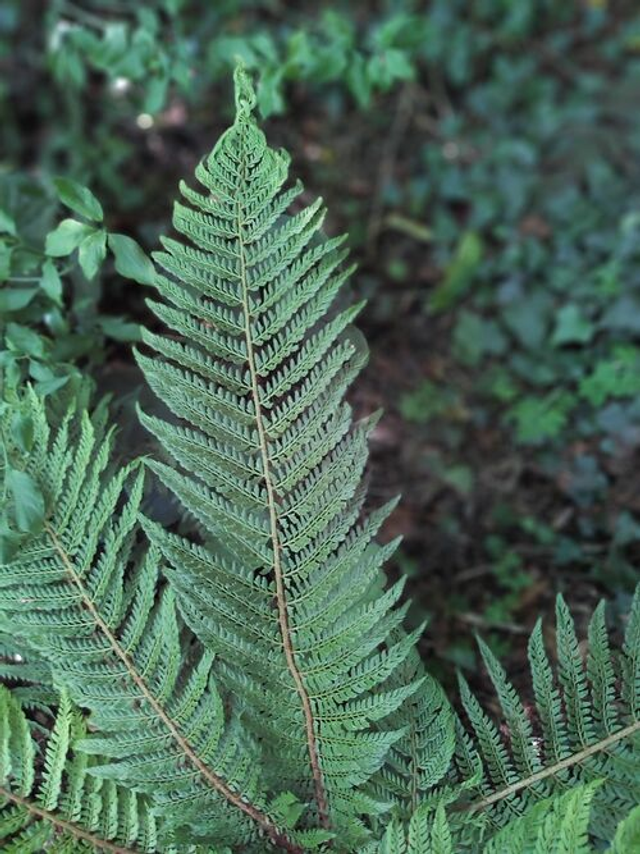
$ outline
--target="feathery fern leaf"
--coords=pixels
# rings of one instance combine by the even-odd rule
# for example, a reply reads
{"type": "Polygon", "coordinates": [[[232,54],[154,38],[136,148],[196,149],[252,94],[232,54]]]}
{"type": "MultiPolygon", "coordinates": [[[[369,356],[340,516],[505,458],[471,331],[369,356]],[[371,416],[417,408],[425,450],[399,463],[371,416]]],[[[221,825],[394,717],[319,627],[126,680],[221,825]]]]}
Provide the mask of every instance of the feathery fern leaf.
{"type": "Polygon", "coordinates": [[[187,205],[175,204],[173,226],[188,242],[166,239],[155,260],[164,271],[155,282],[164,301],[149,303],[171,335],[143,334],[154,356],[137,355],[150,386],[179,420],[167,421],[142,413],[142,422],[156,435],[177,466],[151,461],[149,465],[199,522],[204,544],[192,543],[149,522],[144,526],[169,563],[168,573],[187,623],[218,657],[220,675],[231,692],[245,701],[245,722],[268,747],[278,782],[313,807],[318,825],[339,832],[339,845],[353,844],[362,837],[358,816],[380,808],[357,790],[379,770],[389,749],[403,735],[402,729],[373,728],[417,690],[418,681],[392,685],[390,680],[410,652],[420,631],[407,636],[396,633],[406,610],[398,606],[402,583],[382,592],[379,569],[396,544],[380,547],[372,541],[390,507],[363,516],[367,439],[376,418],[353,424],[344,393],[366,360],[366,345],[350,324],[360,306],[339,310],[335,298],[351,270],[341,268],[343,239],[324,239],[321,230],[325,213],[320,201],[285,215],[302,190],[300,183],[286,189],[289,156],[269,148],[252,115],[256,97],[242,69],[236,72],[236,120],[195,173],[205,193],[180,186],[187,205]]]}
{"type": "Polygon", "coordinates": [[[78,711],[72,707],[66,694],[62,695],[56,721],[43,754],[39,741],[34,738],[29,722],[18,699],[5,686],[0,686],[0,847],[4,854],[35,854],[44,850],[58,854],[87,854],[95,851],[127,853],[157,852],[156,820],[144,797],[107,781],[93,777],[90,772],[93,759],[73,751],[73,744],[85,735],[84,721],[78,711]],[[36,765],[41,762],[43,767],[39,784],[35,779],[36,765]]]}
{"type": "Polygon", "coordinates": [[[0,627],[22,638],[51,664],[56,680],[66,686],[76,703],[92,711],[92,727],[100,732],[82,743],[84,752],[94,752],[115,761],[91,773],[152,794],[164,815],[164,827],[192,826],[196,839],[201,828],[215,826],[219,843],[259,843],[263,835],[290,851],[301,850],[267,815],[259,788],[259,761],[234,716],[226,721],[224,707],[212,679],[212,655],[206,652],[193,659],[191,638],[185,636],[178,619],[172,590],[161,584],[157,550],[140,551],[135,540],[142,486],[141,474],[127,469],[110,471],[110,436],[103,436],[86,413],[78,416],[73,406],[57,431],[50,430],[42,402],[29,391],[22,402],[34,425],[34,443],[28,455],[10,445],[6,451],[16,467],[22,466],[45,495],[46,513],[39,532],[26,537],[18,555],[0,567],[0,627]]]}
{"type": "Polygon", "coordinates": [[[483,643],[480,648],[499,701],[508,735],[501,731],[486,714],[461,676],[461,698],[473,732],[475,746],[462,737],[459,752],[461,774],[467,774],[472,764],[482,763],[484,773],[474,790],[479,800],[471,806],[471,813],[481,810],[496,829],[519,817],[537,801],[599,779],[603,783],[594,789],[589,832],[595,839],[610,843],[619,824],[640,801],[640,585],[635,594],[627,623],[623,648],[615,656],[610,647],[602,602],[594,613],[589,626],[589,649],[585,663],[571,616],[562,596],[557,599],[557,668],[552,667],[545,649],[540,620],[528,643],[536,710],[528,709],[508,680],[503,668],[483,643]]]}
{"type": "Polygon", "coordinates": [[[456,854],[444,808],[440,805],[434,812],[422,807],[415,811],[406,825],[396,819],[389,825],[380,844],[371,848],[370,854],[456,854]]]}
{"type": "MultiPolygon", "coordinates": [[[[480,840],[469,846],[461,837],[460,828],[451,827],[442,804],[434,811],[420,807],[407,823],[393,822],[388,828],[381,843],[362,854],[460,854],[464,851],[473,854],[593,854],[602,849],[592,847],[589,840],[590,813],[594,796],[601,784],[601,780],[579,785],[562,794],[557,794],[531,805],[523,815],[511,821],[487,842],[480,840]]],[[[614,843],[605,854],[636,854],[640,828],[640,806],[617,827],[614,843]]]]}
{"type": "Polygon", "coordinates": [[[443,796],[436,789],[449,770],[456,743],[455,732],[455,718],[442,687],[425,672],[417,650],[414,649],[393,676],[393,682],[399,686],[411,684],[420,678],[420,688],[383,724],[392,728],[402,729],[405,733],[389,750],[384,765],[372,781],[375,793],[382,800],[394,803],[400,816],[411,816],[426,799],[443,796]]]}

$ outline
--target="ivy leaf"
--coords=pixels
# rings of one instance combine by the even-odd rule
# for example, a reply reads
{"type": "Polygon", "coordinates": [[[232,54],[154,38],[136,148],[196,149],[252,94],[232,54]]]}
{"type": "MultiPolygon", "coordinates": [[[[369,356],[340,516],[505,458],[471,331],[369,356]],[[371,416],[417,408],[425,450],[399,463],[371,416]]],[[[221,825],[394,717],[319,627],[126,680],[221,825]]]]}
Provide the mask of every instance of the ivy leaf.
{"type": "Polygon", "coordinates": [[[80,222],[73,219],[65,219],[60,223],[56,229],[48,234],[46,239],[45,250],[46,254],[53,257],[61,257],[70,255],[82,242],[85,238],[94,232],[94,227],[80,222]]]}
{"type": "Polygon", "coordinates": [[[54,263],[51,259],[47,259],[43,265],[40,281],[40,286],[44,292],[52,301],[58,305],[62,305],[62,283],[57,269],[54,263]]]}
{"type": "Polygon", "coordinates": [[[91,220],[99,222],[103,220],[103,210],[99,201],[88,188],[69,178],[55,178],[54,183],[60,201],[75,212],[91,220]]]}
{"type": "Polygon", "coordinates": [[[577,305],[573,304],[567,304],[558,310],[557,323],[552,338],[552,344],[555,346],[562,346],[566,344],[584,344],[589,342],[593,337],[595,330],[593,325],[582,313],[577,305]]]}
{"type": "Polygon", "coordinates": [[[14,511],[16,524],[19,530],[23,532],[36,533],[41,529],[45,511],[44,498],[35,480],[26,472],[8,468],[6,475],[6,486],[14,501],[14,511]]]}
{"type": "Polygon", "coordinates": [[[516,423],[516,439],[523,444],[538,444],[544,440],[556,437],[562,430],[567,422],[569,413],[576,406],[576,400],[574,396],[568,393],[560,393],[553,392],[543,397],[527,396],[519,402],[508,412],[507,417],[516,423]]]}
{"type": "Polygon", "coordinates": [[[116,270],[125,277],[143,284],[153,284],[155,276],[153,265],[150,260],[136,241],[128,236],[120,234],[109,234],[108,239],[109,248],[114,253],[116,270]]]}
{"type": "Polygon", "coordinates": [[[616,349],[613,357],[597,362],[592,372],[581,380],[579,387],[579,395],[587,400],[595,407],[602,406],[607,399],[634,396],[640,393],[640,374],[638,370],[640,354],[634,347],[624,346],[616,349]]]}
{"type": "Polygon", "coordinates": [[[104,229],[100,229],[87,236],[79,246],[79,263],[85,275],[88,279],[92,279],[96,274],[106,256],[106,242],[107,234],[104,229]]]}

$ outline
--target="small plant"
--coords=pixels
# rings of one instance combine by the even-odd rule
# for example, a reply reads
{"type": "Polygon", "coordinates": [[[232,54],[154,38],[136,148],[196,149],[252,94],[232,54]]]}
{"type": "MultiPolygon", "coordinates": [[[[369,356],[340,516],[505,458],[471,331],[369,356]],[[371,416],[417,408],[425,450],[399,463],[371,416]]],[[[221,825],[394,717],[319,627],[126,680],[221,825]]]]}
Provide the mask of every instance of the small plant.
{"type": "Polygon", "coordinates": [[[534,704],[524,704],[487,646],[480,648],[502,712],[502,727],[493,722],[461,678],[464,722],[453,712],[437,682],[425,673],[415,647],[423,628],[405,632],[401,582],[387,586],[382,568],[397,544],[379,545],[374,538],[391,507],[364,509],[367,438],[376,418],[355,422],[344,395],[367,357],[363,337],[350,325],[360,306],[343,308],[337,296],[348,275],[342,238],[324,237],[322,203],[299,206],[301,185],[288,183],[288,155],[270,149],[254,118],[255,94],[245,71],[236,71],[236,119],[195,172],[202,189],[180,188],[185,201],[174,206],[174,227],[185,241],[165,237],[154,282],[161,298],[151,306],[167,331],[144,330],[138,359],[149,384],[165,407],[163,417],[141,411],[141,421],[159,440],[159,451],[125,466],[117,460],[106,406],[87,407],[84,387],[68,401],[61,419],[30,386],[9,384],[0,413],[6,527],[14,537],[0,567],[0,668],[9,688],[0,688],[0,837],[4,851],[205,853],[326,851],[377,854],[433,854],[603,850],[631,854],[640,829],[640,592],[633,601],[621,649],[612,652],[601,605],[592,616],[586,663],[564,600],[557,607],[557,667],[549,661],[538,624],[529,644],[534,704]],[[173,530],[159,524],[142,505],[146,468],[175,494],[185,512],[173,530]]]}

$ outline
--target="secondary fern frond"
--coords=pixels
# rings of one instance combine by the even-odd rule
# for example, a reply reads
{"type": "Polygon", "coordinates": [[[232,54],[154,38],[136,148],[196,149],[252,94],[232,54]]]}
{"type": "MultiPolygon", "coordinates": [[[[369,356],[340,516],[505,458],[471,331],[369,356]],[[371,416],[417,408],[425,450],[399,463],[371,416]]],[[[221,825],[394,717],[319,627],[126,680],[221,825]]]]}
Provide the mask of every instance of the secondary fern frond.
{"type": "MultiPolygon", "coordinates": [[[[434,812],[420,807],[405,825],[396,820],[389,825],[380,844],[369,849],[361,854],[460,854],[468,851],[474,854],[596,854],[605,850],[600,847],[594,849],[589,841],[589,825],[593,798],[601,785],[601,780],[579,785],[562,794],[558,794],[531,805],[523,815],[513,820],[488,841],[479,841],[470,848],[462,839],[458,825],[458,832],[450,825],[442,804],[434,812]]],[[[635,854],[640,837],[640,807],[636,807],[619,825],[612,844],[603,854],[635,854]]]]}
{"type": "Polygon", "coordinates": [[[59,854],[86,854],[96,851],[132,854],[157,851],[156,820],[145,798],[110,781],[102,781],[90,774],[93,759],[73,751],[73,745],[85,735],[84,720],[63,693],[56,721],[44,751],[34,736],[29,722],[18,700],[7,688],[0,686],[0,847],[4,854],[23,854],[45,850],[59,854]],[[43,767],[40,783],[35,782],[35,769],[40,762],[43,767]]]}
{"type": "Polygon", "coordinates": [[[480,706],[464,679],[460,679],[462,701],[471,725],[475,746],[466,745],[467,758],[472,755],[483,764],[483,775],[475,791],[479,799],[471,805],[471,813],[482,811],[495,828],[518,818],[536,801],[598,779],[602,784],[593,790],[590,831],[594,838],[610,843],[620,822],[640,801],[640,590],[638,586],[628,618],[623,649],[614,654],[610,648],[602,604],[596,609],[590,622],[588,655],[585,663],[569,611],[561,596],[557,601],[557,668],[552,666],[544,646],[541,623],[537,623],[528,645],[536,709],[528,709],[510,684],[500,664],[483,643],[480,649],[497,695],[508,735],[501,731],[480,706]]]}
{"type": "Polygon", "coordinates": [[[404,735],[401,728],[373,726],[393,713],[418,689],[418,680],[394,684],[392,678],[411,651],[420,630],[405,636],[397,632],[406,608],[399,606],[402,583],[382,593],[379,568],[395,546],[379,547],[372,540],[390,508],[363,515],[367,439],[376,419],[353,424],[345,393],[367,356],[362,338],[350,325],[360,307],[337,309],[336,295],[351,271],[340,266],[345,257],[341,239],[325,239],[321,231],[325,213],[320,200],[287,215],[302,186],[286,189],[289,156],[269,148],[253,117],[255,97],[245,72],[236,73],[236,120],[195,173],[205,192],[180,187],[188,205],[175,205],[174,228],[190,242],[167,239],[155,259],[164,272],[155,282],[164,301],[149,303],[159,319],[171,329],[171,337],[145,332],[144,341],[156,352],[137,356],[150,386],[180,421],[140,415],[177,464],[148,463],[199,522],[203,545],[172,534],[149,522],[144,526],[169,563],[168,573],[187,623],[218,657],[220,678],[245,704],[244,721],[269,749],[268,765],[282,785],[313,806],[308,820],[339,833],[339,846],[365,839],[359,816],[379,808],[359,790],[380,768],[390,747],[404,735]]]}
{"type": "Polygon", "coordinates": [[[113,762],[91,772],[152,795],[164,816],[163,828],[191,826],[195,838],[215,824],[219,843],[258,843],[263,834],[289,851],[301,850],[267,815],[259,786],[259,758],[232,713],[227,716],[212,678],[212,654],[194,654],[193,638],[186,634],[178,619],[172,590],[160,583],[158,552],[138,549],[136,527],[142,488],[141,474],[129,469],[111,471],[110,442],[85,413],[78,416],[73,407],[57,431],[50,430],[42,402],[28,392],[23,404],[34,425],[33,447],[27,455],[11,445],[7,450],[15,466],[23,466],[45,497],[45,517],[39,531],[24,539],[19,554],[0,568],[0,624],[3,630],[22,638],[52,665],[56,680],[66,686],[76,703],[92,711],[92,728],[100,731],[81,745],[85,752],[96,752],[113,762]]]}
{"type": "Polygon", "coordinates": [[[425,672],[417,650],[413,650],[394,675],[393,680],[400,686],[413,683],[417,679],[421,680],[420,688],[387,720],[384,725],[402,729],[404,734],[390,749],[383,767],[373,780],[374,789],[381,800],[394,802],[398,813],[405,817],[416,813],[420,805],[430,798],[443,796],[444,792],[436,792],[436,788],[448,772],[455,748],[455,717],[441,686],[425,672]]]}

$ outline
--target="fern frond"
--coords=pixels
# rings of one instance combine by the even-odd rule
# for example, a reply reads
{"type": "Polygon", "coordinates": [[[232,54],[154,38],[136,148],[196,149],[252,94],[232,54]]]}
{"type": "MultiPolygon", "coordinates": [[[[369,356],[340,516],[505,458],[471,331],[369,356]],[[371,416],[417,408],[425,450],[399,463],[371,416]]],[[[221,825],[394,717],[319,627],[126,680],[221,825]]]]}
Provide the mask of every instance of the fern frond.
{"type": "Polygon", "coordinates": [[[358,791],[380,768],[390,747],[403,736],[403,728],[374,728],[417,690],[419,680],[392,687],[388,684],[411,651],[420,630],[407,637],[396,632],[405,612],[398,605],[403,585],[379,590],[380,567],[391,550],[374,544],[374,536],[390,507],[364,517],[363,473],[367,457],[367,437],[376,419],[354,424],[344,394],[367,358],[363,338],[349,325],[361,307],[337,308],[337,294],[351,271],[343,268],[342,239],[325,239],[321,230],[325,214],[321,201],[287,214],[302,187],[286,188],[289,156],[269,148],[252,115],[255,97],[245,72],[236,72],[236,120],[195,173],[204,191],[180,187],[187,203],[174,207],[174,227],[188,242],[167,239],[155,259],[164,272],[155,281],[163,301],[149,303],[159,319],[169,326],[171,338],[147,332],[142,336],[154,355],[137,355],[150,386],[179,420],[170,422],[142,413],[142,422],[158,438],[175,464],[147,463],[200,524],[204,546],[169,533],[149,521],[144,528],[170,564],[167,572],[187,622],[218,659],[220,676],[233,694],[245,701],[244,721],[271,752],[267,762],[281,784],[312,805],[318,825],[339,832],[340,845],[363,838],[358,816],[376,807],[358,791]]]}
{"type": "MultiPolygon", "coordinates": [[[[451,822],[442,804],[434,811],[421,806],[403,826],[397,819],[389,825],[380,844],[367,850],[366,854],[460,854],[465,851],[471,854],[593,854],[604,849],[592,847],[589,840],[590,815],[593,799],[603,781],[595,781],[574,787],[562,794],[557,794],[530,805],[524,814],[511,821],[488,841],[480,839],[470,844],[464,840],[465,830],[455,821],[451,822]]],[[[605,854],[636,854],[640,828],[640,807],[636,807],[618,826],[613,844],[605,854]]]]}
{"type": "Polygon", "coordinates": [[[557,667],[553,668],[544,646],[541,623],[537,623],[528,645],[536,709],[527,708],[507,679],[503,669],[484,643],[480,647],[504,717],[504,729],[499,729],[473,695],[464,679],[460,678],[462,702],[471,725],[475,746],[467,746],[468,762],[482,762],[483,776],[475,790],[479,800],[471,805],[472,814],[482,810],[496,828],[522,815],[534,802],[599,779],[602,784],[593,790],[590,835],[604,842],[611,842],[618,824],[640,801],[640,586],[631,605],[623,648],[615,653],[611,649],[604,619],[604,605],[597,607],[589,625],[589,649],[585,663],[572,618],[562,596],[557,599],[557,667]]]}
{"type": "Polygon", "coordinates": [[[112,760],[102,767],[92,766],[92,776],[119,782],[153,797],[164,818],[165,831],[192,824],[196,840],[200,831],[216,828],[216,842],[264,845],[264,836],[288,851],[301,850],[267,815],[259,785],[260,765],[256,749],[242,733],[233,709],[227,714],[212,678],[213,659],[210,653],[194,654],[193,639],[179,623],[173,591],[161,583],[157,550],[143,551],[138,546],[137,520],[142,490],[142,473],[128,468],[114,471],[110,459],[111,443],[86,413],[78,415],[72,406],[58,430],[49,428],[43,403],[30,391],[22,403],[34,425],[34,443],[28,455],[11,446],[7,450],[15,466],[23,466],[45,496],[45,518],[40,531],[26,537],[18,555],[0,567],[0,625],[3,631],[22,638],[51,664],[56,681],[67,687],[75,702],[91,711],[92,730],[99,731],[80,744],[83,750],[112,760]]]}
{"type": "Polygon", "coordinates": [[[144,797],[109,782],[103,782],[90,775],[92,760],[73,750],[73,745],[85,735],[84,721],[78,711],[73,708],[66,694],[62,694],[56,721],[44,750],[34,737],[28,720],[19,701],[6,687],[0,685],[0,849],[7,854],[23,854],[44,850],[70,854],[86,854],[99,851],[132,854],[157,851],[156,820],[144,797]],[[40,782],[36,782],[35,769],[40,762],[43,766],[40,782]]]}
{"type": "Polygon", "coordinates": [[[56,702],[58,694],[53,685],[53,679],[50,666],[34,649],[28,648],[23,639],[19,640],[0,629],[0,684],[8,685],[25,709],[33,710],[37,709],[46,714],[50,714],[52,705],[56,702]]]}
{"type": "Polygon", "coordinates": [[[404,734],[391,748],[380,772],[373,778],[374,791],[380,800],[393,802],[401,816],[413,815],[427,799],[444,797],[444,792],[435,790],[449,770],[456,744],[455,729],[455,717],[441,686],[425,672],[417,650],[413,650],[394,675],[392,683],[400,686],[413,684],[417,679],[422,680],[419,688],[388,720],[385,725],[404,730],[404,734]]]}

